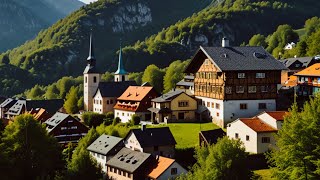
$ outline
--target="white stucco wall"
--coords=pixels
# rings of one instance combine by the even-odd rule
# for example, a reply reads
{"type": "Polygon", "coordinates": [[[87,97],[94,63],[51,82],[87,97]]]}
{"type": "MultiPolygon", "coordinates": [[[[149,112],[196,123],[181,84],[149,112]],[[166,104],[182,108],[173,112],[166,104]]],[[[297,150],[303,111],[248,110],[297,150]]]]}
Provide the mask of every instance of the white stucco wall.
{"type": "Polygon", "coordinates": [[[267,151],[272,148],[275,148],[276,146],[276,142],[274,137],[275,133],[269,132],[267,133],[258,133],[257,140],[257,153],[263,153],[267,151]],[[270,143],[262,143],[262,137],[270,137],[270,143]]]}
{"type": "Polygon", "coordinates": [[[97,163],[101,165],[102,169],[102,170],[105,174],[107,171],[106,163],[110,158],[107,159],[107,157],[103,155],[93,152],[90,151],[91,158],[92,156],[97,162],[97,163]]]}
{"type": "Polygon", "coordinates": [[[129,111],[119,110],[115,109],[114,113],[115,117],[119,117],[121,120],[121,122],[125,123],[130,121],[131,119],[131,117],[134,113],[135,115],[135,112],[129,111]]]}
{"type": "Polygon", "coordinates": [[[199,105],[199,107],[203,106],[207,108],[209,110],[211,118],[214,123],[219,125],[220,126],[223,121],[224,117],[224,115],[223,110],[224,112],[223,100],[221,100],[209,98],[199,96],[195,97],[202,100],[202,105],[199,105]],[[218,110],[216,107],[217,102],[219,105],[220,103],[220,107],[218,110]],[[208,108],[207,104],[209,101],[210,106],[208,108]],[[214,107],[212,107],[212,103],[214,103],[214,107]],[[219,117],[218,115],[219,113],[219,117]]]}
{"type": "Polygon", "coordinates": [[[167,180],[172,178],[173,179],[182,174],[186,174],[187,172],[187,170],[186,170],[180,165],[176,162],[174,162],[168,169],[159,176],[157,180],[167,180]],[[173,168],[177,168],[177,174],[175,175],[171,175],[171,169],[173,168]]]}
{"type": "Polygon", "coordinates": [[[264,122],[276,129],[278,129],[278,127],[277,120],[272,117],[268,114],[267,113],[263,113],[259,115],[258,118],[262,120],[264,122]]]}
{"type": "Polygon", "coordinates": [[[235,134],[238,133],[238,139],[240,139],[243,143],[246,150],[246,152],[255,153],[257,153],[258,152],[257,141],[258,136],[257,133],[250,128],[241,121],[239,120],[237,120],[227,125],[227,136],[232,139],[236,139],[235,134]],[[247,134],[249,136],[249,140],[247,142],[246,138],[247,134]]]}
{"type": "Polygon", "coordinates": [[[125,147],[130,149],[138,151],[143,152],[143,149],[139,143],[136,137],[133,133],[129,132],[131,133],[129,134],[127,139],[125,139],[124,143],[125,147]]]}
{"type": "Polygon", "coordinates": [[[93,98],[94,94],[96,91],[98,87],[100,80],[101,77],[100,74],[84,74],[84,109],[87,111],[93,111],[93,98]],[[94,77],[96,77],[96,81],[94,84],[94,77]]]}
{"type": "Polygon", "coordinates": [[[103,112],[103,99],[99,90],[98,91],[94,97],[93,100],[93,112],[99,113],[102,114],[103,112]]]}

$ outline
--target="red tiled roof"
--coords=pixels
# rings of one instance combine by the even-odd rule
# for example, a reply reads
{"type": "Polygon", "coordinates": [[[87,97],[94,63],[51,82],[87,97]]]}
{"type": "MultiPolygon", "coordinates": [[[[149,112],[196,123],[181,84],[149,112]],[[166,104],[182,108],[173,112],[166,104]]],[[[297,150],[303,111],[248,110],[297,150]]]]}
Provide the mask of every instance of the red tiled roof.
{"type": "Polygon", "coordinates": [[[289,112],[286,111],[270,111],[265,113],[269,114],[271,117],[272,117],[278,121],[283,121],[284,120],[284,116],[289,112]]]}
{"type": "Polygon", "coordinates": [[[129,86],[125,92],[118,98],[118,100],[122,100],[135,101],[140,101],[144,99],[153,88],[154,87],[142,86],[129,86]]]}
{"type": "Polygon", "coordinates": [[[256,117],[254,118],[240,118],[240,122],[241,121],[250,128],[256,132],[276,132],[277,130],[272,127],[258,118],[256,117]]]}
{"type": "Polygon", "coordinates": [[[320,63],[315,63],[317,64],[314,64],[311,66],[293,75],[300,76],[320,76],[320,63]]]}
{"type": "Polygon", "coordinates": [[[155,179],[156,179],[166,170],[176,161],[173,159],[168,158],[160,156],[158,162],[157,166],[149,173],[148,177],[155,179]]]}

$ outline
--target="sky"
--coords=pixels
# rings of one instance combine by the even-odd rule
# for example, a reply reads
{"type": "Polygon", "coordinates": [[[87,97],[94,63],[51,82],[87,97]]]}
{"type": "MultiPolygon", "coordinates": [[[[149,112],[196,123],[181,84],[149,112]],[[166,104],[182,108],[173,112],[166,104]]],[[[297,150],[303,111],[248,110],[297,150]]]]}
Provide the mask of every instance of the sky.
{"type": "Polygon", "coordinates": [[[87,4],[91,2],[98,1],[96,0],[79,0],[87,4]]]}

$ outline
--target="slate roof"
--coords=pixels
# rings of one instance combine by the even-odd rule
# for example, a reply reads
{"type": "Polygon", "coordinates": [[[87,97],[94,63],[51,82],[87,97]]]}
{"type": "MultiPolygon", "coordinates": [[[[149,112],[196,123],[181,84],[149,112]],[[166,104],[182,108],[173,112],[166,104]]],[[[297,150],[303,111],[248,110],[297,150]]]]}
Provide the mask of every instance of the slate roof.
{"type": "Polygon", "coordinates": [[[280,62],[282,62],[288,69],[294,62],[298,61],[302,63],[303,64],[301,68],[304,67],[308,67],[310,63],[311,63],[314,58],[315,57],[299,57],[297,58],[291,58],[280,60],[280,62]]]}
{"type": "Polygon", "coordinates": [[[50,118],[44,122],[46,124],[50,126],[47,126],[48,133],[49,132],[50,132],[63,121],[67,118],[68,118],[69,115],[67,114],[62,113],[58,112],[56,113],[50,118]]]}
{"type": "Polygon", "coordinates": [[[166,102],[170,101],[179,95],[185,92],[182,90],[176,89],[176,90],[168,92],[169,93],[164,94],[159,97],[155,98],[150,101],[154,102],[166,102]]]}
{"type": "Polygon", "coordinates": [[[122,138],[120,138],[103,134],[92,143],[87,149],[89,151],[95,152],[103,155],[107,155],[115,146],[122,142],[122,138]]]}
{"type": "Polygon", "coordinates": [[[259,70],[288,70],[281,62],[277,60],[271,55],[267,52],[261,47],[243,46],[245,47],[204,47],[200,46],[200,48],[188,66],[185,72],[192,72],[192,66],[196,67],[196,70],[203,63],[204,59],[202,53],[212,61],[217,67],[221,71],[236,71],[259,70]],[[200,60],[197,57],[202,56],[200,60]]]}
{"type": "Polygon", "coordinates": [[[159,157],[158,162],[156,167],[148,174],[148,178],[149,177],[153,179],[156,179],[168,169],[175,161],[176,160],[160,156],[159,157]]]}
{"type": "Polygon", "coordinates": [[[252,118],[240,118],[239,120],[241,121],[250,128],[256,132],[276,132],[277,130],[266,123],[264,122],[260,119],[256,117],[252,118]]]}
{"type": "Polygon", "coordinates": [[[0,107],[3,108],[8,108],[12,106],[16,103],[17,100],[10,98],[8,98],[0,104],[0,107]]]}
{"type": "Polygon", "coordinates": [[[87,74],[91,74],[89,73],[93,74],[95,73],[99,74],[101,72],[96,68],[97,67],[89,64],[87,64],[87,66],[85,68],[84,72],[82,73],[87,74]]]}
{"type": "Polygon", "coordinates": [[[316,63],[316,64],[311,65],[313,66],[307,67],[307,68],[303,70],[298,72],[299,73],[293,74],[296,76],[313,76],[320,77],[320,63],[316,63]]]}
{"type": "Polygon", "coordinates": [[[205,131],[200,131],[200,135],[204,138],[206,142],[210,144],[215,143],[217,142],[218,138],[221,138],[227,134],[220,128],[218,129],[211,130],[205,131]]]}
{"type": "Polygon", "coordinates": [[[125,81],[121,82],[100,82],[98,87],[97,91],[94,96],[95,96],[99,90],[102,96],[103,97],[120,97],[123,92],[130,86],[132,86],[136,85],[136,82],[134,81],[125,81]]]}
{"type": "Polygon", "coordinates": [[[131,134],[130,132],[132,132],[134,134],[138,141],[141,146],[142,147],[161,146],[170,145],[174,145],[177,143],[176,142],[169,128],[170,127],[163,127],[161,128],[147,128],[143,130],[139,129],[133,129],[129,132],[127,136],[131,134]]]}
{"type": "Polygon", "coordinates": [[[117,154],[106,163],[108,167],[109,166],[114,167],[132,173],[136,171],[141,165],[146,162],[151,155],[152,154],[149,154],[141,152],[131,150],[127,148],[122,148],[117,154]]]}
{"type": "Polygon", "coordinates": [[[187,82],[184,80],[179,81],[176,85],[181,86],[194,86],[194,82],[187,82]]]}

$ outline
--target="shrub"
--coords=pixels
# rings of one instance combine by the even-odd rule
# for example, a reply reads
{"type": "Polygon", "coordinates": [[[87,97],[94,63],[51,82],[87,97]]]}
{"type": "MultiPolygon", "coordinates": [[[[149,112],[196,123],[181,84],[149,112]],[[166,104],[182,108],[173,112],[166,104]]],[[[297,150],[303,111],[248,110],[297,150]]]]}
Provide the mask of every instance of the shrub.
{"type": "Polygon", "coordinates": [[[139,125],[140,121],[140,116],[135,114],[133,116],[132,114],[131,120],[131,124],[134,125],[139,125]]]}

